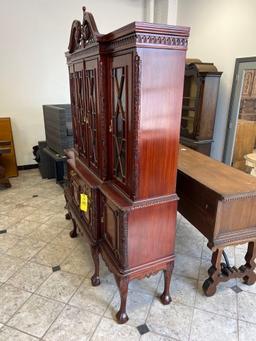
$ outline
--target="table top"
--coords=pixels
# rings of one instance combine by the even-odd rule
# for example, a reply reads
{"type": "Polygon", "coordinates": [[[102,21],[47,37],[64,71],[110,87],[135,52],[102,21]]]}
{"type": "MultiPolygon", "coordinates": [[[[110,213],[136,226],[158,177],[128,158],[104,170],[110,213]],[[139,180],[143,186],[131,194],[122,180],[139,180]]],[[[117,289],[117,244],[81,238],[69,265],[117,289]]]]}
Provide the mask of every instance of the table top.
{"type": "Polygon", "coordinates": [[[256,192],[256,178],[239,170],[222,163],[180,144],[178,170],[191,177],[203,185],[224,196],[231,196],[237,194],[252,193],[256,192]]]}

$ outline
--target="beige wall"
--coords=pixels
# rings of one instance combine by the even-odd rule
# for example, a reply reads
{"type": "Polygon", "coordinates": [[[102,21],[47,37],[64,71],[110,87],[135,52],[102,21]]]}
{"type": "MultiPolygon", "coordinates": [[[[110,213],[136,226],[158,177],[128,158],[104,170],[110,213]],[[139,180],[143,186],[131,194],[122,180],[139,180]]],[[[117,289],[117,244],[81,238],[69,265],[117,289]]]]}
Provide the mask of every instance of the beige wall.
{"type": "Polygon", "coordinates": [[[215,141],[212,152],[213,157],[221,160],[225,140],[226,126],[230,98],[234,68],[236,58],[241,57],[256,56],[256,38],[255,40],[256,24],[255,16],[256,10],[256,0],[206,0],[178,0],[178,5],[177,24],[182,25],[191,26],[191,35],[189,41],[188,56],[201,59],[206,62],[214,62],[218,69],[224,72],[222,76],[218,101],[217,114],[214,137],[215,141]]]}
{"type": "Polygon", "coordinates": [[[132,21],[143,19],[144,11],[143,0],[81,0],[10,0],[6,1],[0,0],[0,40],[1,44],[0,63],[0,116],[11,116],[18,165],[33,164],[32,146],[45,138],[42,108],[42,104],[59,103],[69,103],[68,75],[64,53],[67,48],[71,24],[74,19],[82,19],[82,7],[85,3],[88,10],[93,13],[100,32],[105,33],[124,25],[132,21]]]}

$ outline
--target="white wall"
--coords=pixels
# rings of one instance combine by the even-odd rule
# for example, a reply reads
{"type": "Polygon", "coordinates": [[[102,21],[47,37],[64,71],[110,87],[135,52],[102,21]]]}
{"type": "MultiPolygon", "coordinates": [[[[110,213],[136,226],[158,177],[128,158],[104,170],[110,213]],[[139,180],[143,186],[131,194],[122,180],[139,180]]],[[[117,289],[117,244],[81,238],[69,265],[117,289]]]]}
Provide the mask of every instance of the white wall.
{"type": "Polygon", "coordinates": [[[178,4],[177,25],[191,26],[191,34],[189,40],[188,56],[200,59],[205,62],[214,62],[219,71],[223,71],[220,88],[217,109],[217,113],[212,154],[214,158],[221,159],[225,141],[226,125],[235,63],[235,59],[239,57],[247,57],[256,55],[256,38],[255,40],[256,24],[255,16],[256,10],[256,0],[206,0],[178,0],[178,4]]]}
{"type": "Polygon", "coordinates": [[[68,75],[64,53],[67,49],[71,24],[74,19],[82,20],[82,6],[86,4],[88,11],[93,12],[100,33],[106,33],[135,20],[143,20],[144,10],[143,0],[61,0],[0,0],[0,40],[1,44],[0,63],[0,117],[11,116],[18,165],[33,164],[32,146],[36,144],[38,140],[44,140],[45,136],[42,109],[42,104],[69,103],[69,94],[68,75]]]}

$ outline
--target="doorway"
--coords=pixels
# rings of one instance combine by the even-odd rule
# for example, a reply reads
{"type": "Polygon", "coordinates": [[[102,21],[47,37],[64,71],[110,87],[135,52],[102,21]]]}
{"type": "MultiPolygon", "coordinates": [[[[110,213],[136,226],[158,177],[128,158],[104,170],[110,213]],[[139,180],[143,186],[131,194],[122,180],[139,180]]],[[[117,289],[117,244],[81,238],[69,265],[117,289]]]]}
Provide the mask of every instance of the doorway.
{"type": "Polygon", "coordinates": [[[232,90],[230,105],[229,115],[224,153],[224,162],[236,168],[249,173],[252,171],[252,165],[247,160],[247,155],[255,153],[255,160],[256,158],[256,80],[256,57],[250,57],[248,58],[240,58],[236,59],[232,90]]]}

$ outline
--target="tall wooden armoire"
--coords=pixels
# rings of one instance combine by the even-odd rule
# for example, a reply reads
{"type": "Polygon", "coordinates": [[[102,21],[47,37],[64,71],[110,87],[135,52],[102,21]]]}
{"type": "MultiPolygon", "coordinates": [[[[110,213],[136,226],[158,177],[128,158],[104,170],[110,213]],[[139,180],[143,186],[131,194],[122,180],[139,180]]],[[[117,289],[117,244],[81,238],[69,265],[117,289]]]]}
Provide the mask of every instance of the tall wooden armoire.
{"type": "Polygon", "coordinates": [[[95,272],[92,278],[92,285],[99,285],[99,252],[112,273],[113,272],[120,291],[121,305],[117,315],[117,322],[122,323],[127,322],[126,303],[129,281],[136,278],[143,278],[164,269],[165,276],[165,287],[161,299],[163,304],[170,303],[169,287],[174,258],[174,250],[177,206],[176,179],[185,59],[189,29],[184,27],[151,24],[142,22],[134,22],[106,35],[99,34],[93,16],[84,9],[83,22],[76,20],[72,23],[69,50],[66,54],[69,71],[74,134],[74,150],[68,151],[68,173],[69,183],[65,191],[68,211],[67,218],[72,218],[74,226],[71,236],[76,237],[77,231],[89,241],[95,266],[95,272]]]}

